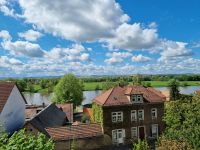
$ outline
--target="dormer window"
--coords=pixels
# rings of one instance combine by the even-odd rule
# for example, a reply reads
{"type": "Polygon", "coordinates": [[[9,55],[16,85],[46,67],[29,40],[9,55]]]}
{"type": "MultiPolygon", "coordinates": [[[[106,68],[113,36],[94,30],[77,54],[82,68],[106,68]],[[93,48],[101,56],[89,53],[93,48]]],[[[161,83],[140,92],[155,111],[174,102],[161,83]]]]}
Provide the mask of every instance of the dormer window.
{"type": "Polygon", "coordinates": [[[135,103],[142,103],[143,102],[143,98],[141,94],[136,94],[132,95],[132,102],[135,103]]]}

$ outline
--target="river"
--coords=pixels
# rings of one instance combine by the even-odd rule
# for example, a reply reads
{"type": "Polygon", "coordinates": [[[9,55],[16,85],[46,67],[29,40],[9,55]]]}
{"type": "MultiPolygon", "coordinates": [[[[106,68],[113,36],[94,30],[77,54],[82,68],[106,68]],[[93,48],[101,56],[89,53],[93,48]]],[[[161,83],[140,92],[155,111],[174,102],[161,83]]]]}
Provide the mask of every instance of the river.
{"type": "MultiPolygon", "coordinates": [[[[50,103],[53,96],[53,93],[48,94],[46,95],[42,95],[39,93],[24,93],[24,96],[28,103],[30,104],[34,104],[39,105],[43,103],[48,104],[50,103]]],[[[91,103],[91,102],[96,96],[100,95],[102,91],[100,90],[96,90],[98,91],[85,91],[83,92],[84,98],[83,103],[82,101],[82,105],[91,103]]],[[[200,90],[200,86],[189,86],[185,87],[180,87],[180,92],[183,94],[193,94],[196,90],[200,90]]],[[[169,90],[168,89],[167,87],[157,87],[155,88],[161,91],[165,90],[169,90]]]]}

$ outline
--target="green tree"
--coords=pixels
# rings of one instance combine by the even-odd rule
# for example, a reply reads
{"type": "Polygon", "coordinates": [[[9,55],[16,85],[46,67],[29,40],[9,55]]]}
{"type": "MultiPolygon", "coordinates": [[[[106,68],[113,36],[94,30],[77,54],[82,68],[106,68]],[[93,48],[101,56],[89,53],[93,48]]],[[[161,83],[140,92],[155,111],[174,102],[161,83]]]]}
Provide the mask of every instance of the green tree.
{"type": "Polygon", "coordinates": [[[75,107],[81,105],[81,103],[83,99],[83,93],[82,91],[83,87],[83,83],[77,78],[72,74],[66,74],[61,78],[59,82],[54,89],[54,97],[53,101],[57,103],[73,103],[75,107]]]}
{"type": "Polygon", "coordinates": [[[25,133],[25,130],[23,129],[17,132],[15,132],[10,138],[8,135],[4,134],[0,139],[0,150],[54,150],[54,144],[52,140],[50,139],[46,139],[45,135],[41,134],[41,133],[36,136],[35,136],[31,134],[25,133]]]}
{"type": "Polygon", "coordinates": [[[146,140],[142,140],[138,139],[139,140],[135,143],[133,143],[133,150],[150,150],[150,149],[146,140]]]}
{"type": "Polygon", "coordinates": [[[179,82],[175,79],[171,79],[168,84],[168,85],[170,92],[170,100],[178,100],[180,96],[179,87],[179,82]]]}
{"type": "Polygon", "coordinates": [[[123,87],[128,85],[129,83],[122,78],[121,77],[118,83],[119,86],[123,87]]]}
{"type": "Polygon", "coordinates": [[[21,80],[17,80],[17,82],[16,82],[18,87],[21,92],[24,92],[27,87],[27,84],[25,80],[23,79],[21,80]]]}
{"type": "Polygon", "coordinates": [[[142,76],[139,74],[135,75],[133,77],[133,85],[142,85],[142,76]]]}
{"type": "Polygon", "coordinates": [[[34,93],[34,87],[32,83],[30,81],[27,85],[27,90],[32,93],[33,91],[34,93]]]}
{"type": "Polygon", "coordinates": [[[102,89],[105,91],[118,85],[116,84],[118,83],[107,81],[102,84],[102,89]]]}
{"type": "Polygon", "coordinates": [[[200,140],[199,142],[200,136],[200,97],[196,96],[191,99],[193,100],[183,99],[185,100],[170,101],[170,102],[166,104],[164,119],[166,126],[165,133],[165,137],[172,140],[185,141],[190,145],[191,145],[193,149],[198,150],[200,149],[200,140]]]}

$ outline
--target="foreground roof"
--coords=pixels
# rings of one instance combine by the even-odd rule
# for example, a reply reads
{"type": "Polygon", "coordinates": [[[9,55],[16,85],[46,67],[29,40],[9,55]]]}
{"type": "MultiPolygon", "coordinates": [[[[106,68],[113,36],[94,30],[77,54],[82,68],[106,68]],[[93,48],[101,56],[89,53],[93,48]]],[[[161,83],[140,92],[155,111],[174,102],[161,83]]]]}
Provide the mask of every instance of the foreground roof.
{"type": "Polygon", "coordinates": [[[46,130],[50,137],[55,141],[60,141],[74,139],[87,138],[92,137],[103,136],[103,134],[102,129],[100,124],[82,124],[78,125],[75,125],[59,127],[51,128],[46,128],[46,130]]]}
{"type": "Polygon", "coordinates": [[[27,121],[27,123],[30,123],[37,129],[41,132],[42,132],[46,134],[45,128],[50,127],[61,126],[65,124],[66,122],[66,116],[64,112],[59,109],[56,105],[52,103],[42,110],[35,116],[30,120],[27,121]]]}
{"type": "Polygon", "coordinates": [[[117,87],[112,88],[106,91],[102,94],[101,95],[94,98],[94,102],[95,102],[100,105],[104,106],[121,105],[127,105],[132,104],[129,99],[129,96],[133,94],[142,94],[145,101],[146,101],[149,103],[162,103],[165,101],[166,97],[159,91],[155,89],[150,87],[151,88],[146,88],[142,86],[133,86],[121,87],[117,86],[117,87]]]}

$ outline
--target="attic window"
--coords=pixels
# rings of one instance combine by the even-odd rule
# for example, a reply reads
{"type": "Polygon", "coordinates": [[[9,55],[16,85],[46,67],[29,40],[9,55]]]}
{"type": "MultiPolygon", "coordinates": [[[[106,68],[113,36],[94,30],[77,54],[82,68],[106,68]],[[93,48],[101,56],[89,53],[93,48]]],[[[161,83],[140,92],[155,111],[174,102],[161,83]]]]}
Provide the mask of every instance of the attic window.
{"type": "Polygon", "coordinates": [[[135,103],[142,103],[143,102],[143,98],[141,94],[136,94],[132,95],[132,102],[135,103]]]}

